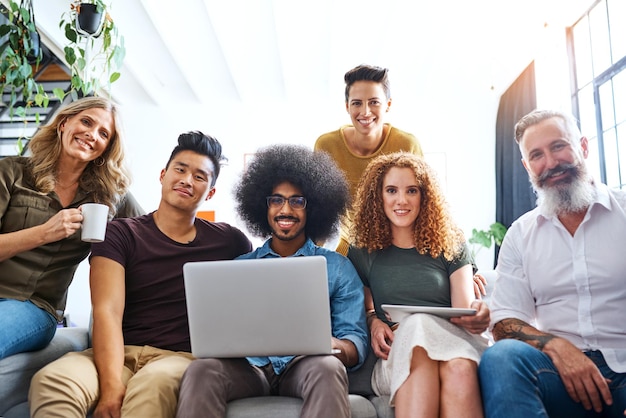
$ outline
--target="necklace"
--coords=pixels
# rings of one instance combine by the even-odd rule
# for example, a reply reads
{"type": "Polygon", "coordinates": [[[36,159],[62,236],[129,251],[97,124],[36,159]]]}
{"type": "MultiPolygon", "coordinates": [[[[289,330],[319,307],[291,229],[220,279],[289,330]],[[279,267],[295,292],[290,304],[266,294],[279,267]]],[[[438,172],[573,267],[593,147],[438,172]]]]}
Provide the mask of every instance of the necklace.
{"type": "Polygon", "coordinates": [[[55,180],[55,185],[61,188],[62,189],[68,189],[72,187],[78,183],[78,179],[72,183],[68,185],[64,185],[57,180],[55,180]]]}

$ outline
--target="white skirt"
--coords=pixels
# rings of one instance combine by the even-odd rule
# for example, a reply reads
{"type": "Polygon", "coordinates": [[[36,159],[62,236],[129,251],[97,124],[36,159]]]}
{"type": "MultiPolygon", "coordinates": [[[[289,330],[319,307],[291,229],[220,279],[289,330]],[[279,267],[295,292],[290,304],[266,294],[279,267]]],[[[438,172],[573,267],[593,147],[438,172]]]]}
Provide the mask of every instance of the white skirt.
{"type": "Polygon", "coordinates": [[[394,338],[388,360],[378,359],[374,368],[371,380],[373,390],[379,396],[386,395],[390,396],[390,405],[394,406],[395,393],[409,376],[412,352],[414,347],[422,347],[431,359],[439,361],[447,361],[457,358],[466,358],[478,363],[482,354],[488,345],[488,340],[481,335],[471,334],[464,329],[453,324],[447,319],[428,314],[417,313],[409,316],[402,320],[394,334],[394,338]]]}

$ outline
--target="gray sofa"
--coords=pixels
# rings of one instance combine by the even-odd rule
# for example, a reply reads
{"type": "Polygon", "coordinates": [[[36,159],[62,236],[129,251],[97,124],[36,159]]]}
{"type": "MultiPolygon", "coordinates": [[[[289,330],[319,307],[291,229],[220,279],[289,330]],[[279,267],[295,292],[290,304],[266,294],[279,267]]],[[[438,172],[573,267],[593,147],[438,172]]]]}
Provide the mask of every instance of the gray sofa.
{"type": "Polygon", "coordinates": [[[27,396],[31,378],[38,370],[50,362],[71,351],[81,351],[89,347],[89,334],[87,328],[59,328],[51,343],[42,350],[14,355],[0,360],[0,417],[9,418],[29,418],[27,396]]]}
{"type": "MultiPolygon", "coordinates": [[[[29,418],[29,413],[27,398],[30,381],[35,372],[48,363],[71,351],[80,351],[90,347],[89,334],[87,328],[59,328],[51,343],[45,349],[33,352],[19,354],[0,360],[0,417],[9,418],[29,418]]],[[[361,368],[353,372],[349,372],[350,390],[350,401],[353,418],[394,418],[393,409],[388,406],[388,398],[375,396],[372,391],[370,381],[372,369],[375,362],[372,352],[361,368]]],[[[227,418],[297,418],[303,402],[297,398],[271,396],[242,399],[228,403],[227,418]]]]}
{"type": "MultiPolygon", "coordinates": [[[[27,395],[31,377],[43,366],[70,351],[80,351],[89,347],[89,334],[87,328],[60,328],[49,346],[42,350],[29,353],[23,353],[0,360],[0,418],[29,418],[27,395]]],[[[371,351],[365,363],[359,370],[348,373],[350,385],[350,400],[353,418],[394,418],[394,411],[388,404],[388,397],[376,397],[372,391],[370,381],[372,370],[375,363],[375,357],[371,351]]],[[[260,397],[237,400],[228,404],[227,418],[297,418],[302,404],[301,399],[285,397],[260,397]]],[[[488,281],[486,303],[495,286],[496,275],[494,270],[481,271],[488,281]]]]}

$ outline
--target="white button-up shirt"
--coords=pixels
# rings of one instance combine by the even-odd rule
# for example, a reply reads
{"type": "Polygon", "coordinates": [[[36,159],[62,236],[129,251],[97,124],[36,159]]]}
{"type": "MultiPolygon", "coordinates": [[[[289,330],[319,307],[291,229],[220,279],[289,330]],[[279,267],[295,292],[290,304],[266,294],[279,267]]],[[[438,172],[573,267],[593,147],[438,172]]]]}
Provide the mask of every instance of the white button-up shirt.
{"type": "Polygon", "coordinates": [[[539,330],[565,338],[584,351],[600,350],[612,371],[626,373],[626,192],[608,189],[604,184],[596,185],[597,197],[572,237],[556,216],[547,216],[537,208],[520,217],[508,230],[500,251],[496,270],[498,277],[491,300],[491,326],[505,318],[517,318],[534,326],[539,330]]]}

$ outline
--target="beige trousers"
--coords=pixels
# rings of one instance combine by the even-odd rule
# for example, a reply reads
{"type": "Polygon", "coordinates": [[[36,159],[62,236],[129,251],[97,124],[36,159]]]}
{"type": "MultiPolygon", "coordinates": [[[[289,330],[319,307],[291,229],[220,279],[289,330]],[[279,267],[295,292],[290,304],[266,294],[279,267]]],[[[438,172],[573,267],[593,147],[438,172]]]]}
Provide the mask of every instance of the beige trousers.
{"type": "MultiPolygon", "coordinates": [[[[187,367],[194,358],[190,353],[169,351],[147,346],[125,346],[125,357],[122,378],[127,387],[121,412],[123,417],[133,418],[138,417],[174,417],[176,409],[181,378],[187,367]]],[[[94,363],[92,348],[85,351],[69,353],[40,370],[32,379],[29,394],[30,411],[33,418],[84,418],[96,405],[99,395],[98,374],[94,363]]]]}

